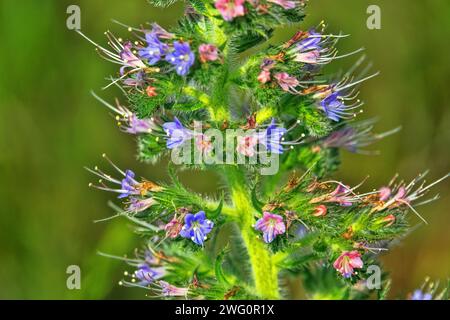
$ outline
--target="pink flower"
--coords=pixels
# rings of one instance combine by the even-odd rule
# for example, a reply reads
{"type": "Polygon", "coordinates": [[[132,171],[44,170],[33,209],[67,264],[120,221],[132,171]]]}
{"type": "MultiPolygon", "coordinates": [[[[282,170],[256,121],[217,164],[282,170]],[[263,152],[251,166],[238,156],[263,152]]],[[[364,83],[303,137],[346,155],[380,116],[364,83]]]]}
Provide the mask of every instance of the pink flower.
{"type": "Polygon", "coordinates": [[[266,243],[271,243],[275,238],[278,235],[285,233],[285,225],[281,216],[268,212],[264,212],[263,217],[259,219],[256,223],[254,227],[255,229],[263,232],[263,238],[266,243]]]}
{"type": "Polygon", "coordinates": [[[219,0],[215,1],[215,8],[221,13],[221,14],[226,21],[230,21],[239,16],[244,16],[245,14],[245,10],[244,6],[245,0],[219,0]]]}
{"type": "Polygon", "coordinates": [[[264,84],[271,80],[271,75],[270,71],[266,70],[262,70],[260,74],[258,75],[257,79],[260,83],[264,84]]]}
{"type": "Polygon", "coordinates": [[[188,288],[180,288],[170,284],[168,282],[164,281],[159,281],[159,285],[161,286],[162,295],[168,297],[186,297],[188,293],[188,288]]]}
{"type": "Polygon", "coordinates": [[[354,269],[363,267],[363,262],[361,258],[361,254],[357,251],[344,251],[336,260],[333,265],[333,266],[337,271],[341,273],[344,278],[348,278],[352,276],[354,273],[354,269]]]}
{"type": "Polygon", "coordinates": [[[284,91],[288,92],[292,91],[296,93],[298,91],[294,88],[299,85],[299,81],[294,77],[291,77],[288,73],[284,72],[280,73],[278,73],[274,76],[280,86],[284,91]]]}
{"type": "Polygon", "coordinates": [[[164,230],[166,231],[166,235],[170,238],[176,238],[179,234],[182,228],[182,223],[175,218],[173,218],[170,222],[165,225],[164,230]]]}
{"type": "Polygon", "coordinates": [[[204,134],[200,134],[195,137],[195,143],[198,150],[204,154],[207,154],[211,152],[213,148],[213,145],[210,138],[204,134]]]}
{"type": "Polygon", "coordinates": [[[314,213],[313,211],[313,216],[317,217],[321,217],[326,215],[327,213],[327,207],[324,205],[320,205],[316,207],[314,213]]]}
{"type": "Polygon", "coordinates": [[[283,7],[283,8],[287,10],[292,9],[296,7],[296,3],[295,1],[281,0],[269,0],[267,1],[278,5],[283,7]]]}
{"type": "Polygon", "coordinates": [[[331,194],[330,192],[330,198],[326,201],[329,202],[334,202],[338,203],[342,206],[351,206],[352,204],[351,197],[349,197],[349,195],[352,191],[350,187],[339,184],[336,188],[331,194]]]}
{"type": "Polygon", "coordinates": [[[298,53],[295,57],[294,61],[310,64],[315,64],[317,63],[319,58],[320,58],[320,54],[319,50],[314,50],[308,52],[298,53]]]}
{"type": "Polygon", "coordinates": [[[392,198],[392,190],[388,187],[384,187],[380,188],[378,192],[380,201],[386,201],[391,200],[394,202],[408,202],[408,199],[405,197],[407,192],[406,191],[405,187],[401,186],[402,187],[399,187],[396,194],[392,198]]]}
{"type": "Polygon", "coordinates": [[[387,201],[390,197],[391,193],[391,189],[387,187],[383,187],[381,188],[380,188],[378,192],[379,192],[379,197],[380,201],[387,201]]]}
{"type": "Polygon", "coordinates": [[[257,137],[252,135],[245,135],[247,136],[238,137],[238,141],[237,152],[238,152],[248,157],[253,157],[255,154],[256,150],[255,149],[256,144],[257,145],[258,141],[257,137]]]}
{"type": "Polygon", "coordinates": [[[200,60],[203,64],[204,63],[208,61],[216,61],[218,58],[218,51],[217,47],[211,44],[201,44],[199,47],[200,60]]]}

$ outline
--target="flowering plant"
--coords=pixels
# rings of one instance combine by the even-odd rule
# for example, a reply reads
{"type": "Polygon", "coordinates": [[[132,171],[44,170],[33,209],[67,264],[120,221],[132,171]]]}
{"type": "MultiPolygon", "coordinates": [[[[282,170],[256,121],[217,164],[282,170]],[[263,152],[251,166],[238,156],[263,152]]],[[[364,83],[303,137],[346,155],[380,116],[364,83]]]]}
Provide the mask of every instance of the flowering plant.
{"type": "MultiPolygon", "coordinates": [[[[136,270],[120,282],[124,285],[145,288],[154,296],[214,299],[277,299],[285,297],[281,279],[288,274],[300,275],[310,298],[348,299],[368,298],[370,294],[370,267],[376,264],[378,254],[388,249],[392,241],[401,237],[409,230],[407,214],[410,210],[426,223],[415,208],[437,198],[421,200],[431,187],[448,176],[426,186],[423,173],[409,183],[394,179],[387,185],[370,192],[360,191],[362,184],[350,186],[329,177],[338,169],[340,149],[367,154],[366,146],[397,131],[373,134],[374,120],[356,121],[363,104],[358,98],[357,86],[378,74],[366,74],[367,68],[359,72],[363,59],[359,59],[340,79],[323,75],[322,65],[358,54],[362,49],[340,55],[335,45],[347,35],[328,33],[323,23],[306,31],[299,31],[283,44],[267,47],[245,58],[242,53],[269,39],[276,28],[289,23],[301,22],[304,16],[305,0],[224,0],[208,1],[188,0],[185,14],[178,27],[167,30],[156,24],[147,29],[126,26],[134,41],[124,41],[107,31],[110,49],[96,44],[83,34],[107,60],[119,65],[118,75],[106,86],[117,85],[122,89],[129,106],[113,105],[94,94],[97,99],[114,112],[123,131],[137,136],[139,159],[157,161],[161,155],[180,153],[187,159],[199,157],[200,161],[182,162],[182,167],[216,171],[226,184],[224,195],[204,196],[188,190],[179,180],[174,165],[169,165],[171,183],[156,183],[136,176],[132,170],[122,170],[104,156],[120,177],[114,177],[98,168],[87,169],[101,179],[96,188],[117,193],[122,205],[116,215],[131,219],[146,239],[145,248],[132,259],[123,259],[136,270]],[[275,170],[268,173],[260,169],[276,162],[275,170]],[[238,131],[230,139],[230,130],[238,131]],[[224,152],[223,145],[233,145],[224,152]]],[[[385,297],[389,284],[386,273],[380,273],[377,286],[379,298],[385,297]]],[[[432,294],[416,291],[414,297],[428,299],[432,294]]],[[[176,1],[152,1],[158,5],[168,5],[176,1]]]]}

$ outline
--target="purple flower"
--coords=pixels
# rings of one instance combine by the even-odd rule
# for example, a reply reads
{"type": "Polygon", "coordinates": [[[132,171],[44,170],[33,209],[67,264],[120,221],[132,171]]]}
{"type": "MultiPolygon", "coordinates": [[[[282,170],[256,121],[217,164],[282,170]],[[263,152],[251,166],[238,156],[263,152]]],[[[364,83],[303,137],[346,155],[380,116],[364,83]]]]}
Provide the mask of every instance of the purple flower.
{"type": "Polygon", "coordinates": [[[146,67],[142,60],[137,57],[132,51],[133,46],[130,42],[126,42],[123,46],[122,50],[120,51],[119,55],[122,61],[123,65],[120,70],[120,72],[122,75],[125,73],[125,69],[128,68],[133,68],[133,70],[138,69],[145,69],[146,67]]]}
{"type": "Polygon", "coordinates": [[[168,135],[167,144],[167,149],[172,149],[181,146],[185,141],[190,140],[193,136],[191,130],[186,129],[178,119],[174,116],[174,122],[163,123],[163,128],[168,135]]]}
{"type": "Polygon", "coordinates": [[[352,192],[352,190],[350,187],[342,185],[343,184],[338,184],[338,185],[335,190],[331,193],[330,192],[329,198],[326,202],[334,202],[338,203],[342,206],[352,206],[353,200],[352,201],[353,198],[349,196],[352,192]]]}
{"type": "Polygon", "coordinates": [[[324,140],[323,145],[324,147],[339,148],[344,148],[351,152],[356,152],[358,148],[358,144],[360,136],[358,131],[351,127],[345,127],[341,129],[332,133],[324,140]]]}
{"type": "Polygon", "coordinates": [[[313,30],[310,30],[307,37],[301,40],[297,43],[296,48],[299,52],[304,52],[314,50],[318,50],[322,49],[321,44],[322,39],[321,35],[313,30]]]}
{"type": "Polygon", "coordinates": [[[412,295],[410,300],[432,300],[432,295],[429,293],[424,293],[422,290],[418,289],[414,291],[413,295],[412,295]]]}
{"type": "Polygon", "coordinates": [[[183,237],[190,239],[195,243],[202,246],[204,242],[207,238],[207,234],[211,232],[212,228],[214,227],[214,223],[206,218],[204,211],[201,211],[195,214],[187,214],[185,218],[185,224],[182,228],[179,234],[183,237]]]}
{"type": "Polygon", "coordinates": [[[175,35],[174,34],[169,32],[156,23],[152,23],[152,28],[151,33],[161,39],[171,39],[175,37],[175,35]]]}
{"type": "Polygon", "coordinates": [[[112,49],[113,50],[109,50],[99,45],[80,32],[77,32],[95,46],[101,56],[105,59],[111,62],[121,65],[120,71],[121,77],[112,81],[106,88],[110,86],[118,81],[123,79],[130,74],[144,70],[148,69],[147,68],[146,64],[139,58],[135,55],[134,48],[133,44],[128,41],[122,44],[122,40],[115,37],[112,33],[108,32],[105,33],[109,41],[109,44],[112,49]]]}
{"type": "Polygon", "coordinates": [[[139,87],[143,87],[145,84],[144,72],[137,72],[136,74],[129,77],[123,80],[123,83],[125,86],[137,88],[139,87]]]}
{"type": "Polygon", "coordinates": [[[263,61],[260,66],[260,69],[263,70],[269,71],[275,67],[276,62],[273,60],[268,58],[264,58],[263,61]]]}
{"type": "Polygon", "coordinates": [[[281,144],[281,140],[283,136],[287,131],[285,128],[278,127],[275,122],[275,119],[271,119],[273,120],[267,128],[266,131],[261,134],[259,138],[259,142],[266,147],[268,151],[278,154],[282,154],[284,150],[283,146],[281,144]]]}
{"type": "MultiPolygon", "coordinates": [[[[350,104],[349,101],[354,101],[359,94],[353,88],[361,83],[378,75],[380,73],[376,73],[365,78],[354,80],[350,77],[348,77],[336,84],[332,84],[327,86],[319,86],[318,90],[314,90],[313,99],[318,99],[318,107],[323,110],[328,118],[336,122],[342,119],[349,119],[355,117],[356,113],[352,111],[359,108],[364,104],[359,100],[350,104]],[[345,104],[349,102],[349,105],[345,104]]],[[[362,113],[362,110],[358,111],[362,113]]]]}
{"type": "Polygon", "coordinates": [[[100,185],[89,184],[90,187],[94,187],[101,190],[112,192],[119,193],[118,198],[122,199],[134,195],[140,195],[142,191],[140,183],[134,179],[135,175],[133,171],[129,170],[123,171],[119,168],[106,157],[106,155],[103,155],[110,163],[124,178],[121,180],[114,178],[110,175],[103,172],[97,167],[93,170],[86,168],[88,171],[101,178],[100,185]],[[107,186],[104,182],[104,180],[114,184],[120,186],[120,188],[115,188],[107,186]]]}
{"type": "Polygon", "coordinates": [[[163,296],[170,297],[186,297],[188,293],[188,288],[180,288],[170,284],[167,282],[163,281],[159,281],[159,285],[161,286],[162,294],[163,296]]]}
{"type": "Polygon", "coordinates": [[[294,60],[298,62],[300,62],[308,64],[317,64],[320,58],[320,51],[318,50],[313,50],[311,51],[298,53],[295,58],[294,60]]]}
{"type": "Polygon", "coordinates": [[[185,42],[181,42],[175,41],[173,44],[174,50],[168,54],[167,53],[166,59],[169,63],[175,66],[177,74],[181,76],[185,76],[189,71],[190,67],[194,64],[195,60],[195,54],[191,51],[189,43],[185,42]]]}
{"type": "Polygon", "coordinates": [[[147,59],[149,64],[153,65],[160,61],[169,48],[168,45],[160,41],[157,35],[153,31],[145,35],[147,47],[139,50],[139,54],[141,58],[147,59]]]}
{"type": "Polygon", "coordinates": [[[134,213],[138,213],[144,211],[157,203],[153,198],[147,198],[141,199],[134,197],[130,197],[130,201],[127,206],[127,211],[134,213]]]}
{"type": "Polygon", "coordinates": [[[264,212],[263,217],[259,219],[256,223],[254,227],[255,229],[263,232],[263,238],[266,243],[271,243],[275,238],[278,235],[285,233],[285,225],[281,216],[268,212],[264,212]]]}
{"type": "Polygon", "coordinates": [[[161,278],[164,277],[165,273],[165,269],[162,267],[150,267],[149,265],[145,264],[140,264],[134,274],[136,278],[140,280],[139,285],[144,286],[148,285],[161,278]]]}
{"type": "Polygon", "coordinates": [[[293,61],[295,61],[311,65],[321,65],[326,64],[336,59],[347,57],[355,54],[361,51],[363,49],[359,49],[343,55],[338,56],[337,51],[334,47],[340,36],[330,35],[323,35],[311,29],[309,32],[302,33],[298,33],[296,38],[292,39],[289,45],[295,44],[295,46],[287,52],[292,56],[293,61]]]}
{"type": "Polygon", "coordinates": [[[120,199],[128,197],[131,195],[135,195],[137,191],[136,185],[137,186],[140,184],[133,178],[135,177],[135,173],[134,172],[130,170],[126,170],[125,173],[125,177],[121,182],[121,194],[117,197],[120,199]]]}
{"type": "Polygon", "coordinates": [[[396,128],[392,130],[381,133],[372,133],[374,120],[366,120],[366,121],[355,122],[351,126],[347,125],[338,129],[325,138],[322,142],[323,147],[328,148],[343,148],[353,153],[368,154],[376,154],[376,151],[372,151],[364,150],[365,147],[378,141],[399,131],[400,128],[396,128]]]}
{"type": "Polygon", "coordinates": [[[144,253],[143,259],[146,264],[153,265],[158,265],[160,263],[160,259],[154,256],[154,255],[151,251],[147,250],[144,253]]]}
{"type": "Polygon", "coordinates": [[[124,131],[130,134],[150,133],[155,126],[154,122],[150,119],[146,118],[147,119],[139,119],[134,113],[130,113],[127,118],[128,126],[124,128],[124,131]]]}
{"type": "Polygon", "coordinates": [[[334,92],[328,96],[320,102],[320,105],[322,109],[325,113],[328,118],[332,120],[337,122],[341,119],[343,115],[347,115],[346,110],[347,107],[340,98],[339,94],[338,92],[334,92]]]}

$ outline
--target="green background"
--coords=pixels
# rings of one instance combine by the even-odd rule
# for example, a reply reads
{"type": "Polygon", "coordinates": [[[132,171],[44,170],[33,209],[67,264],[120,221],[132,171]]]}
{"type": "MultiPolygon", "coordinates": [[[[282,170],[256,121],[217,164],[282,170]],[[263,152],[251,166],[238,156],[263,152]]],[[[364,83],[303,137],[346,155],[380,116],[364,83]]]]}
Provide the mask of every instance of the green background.
{"type": "MultiPolygon", "coordinates": [[[[130,167],[150,179],[165,179],[165,167],[137,164],[134,138],[119,132],[110,114],[88,94],[91,89],[99,90],[106,82],[105,77],[116,72],[115,66],[99,58],[89,44],[65,25],[67,5],[77,4],[81,7],[82,31],[98,42],[105,44],[103,33],[107,28],[125,37],[128,32],[111,22],[112,18],[134,25],[155,20],[165,27],[173,25],[182,11],[179,5],[162,11],[152,8],[145,0],[123,1],[99,0],[94,1],[2,0],[0,6],[0,186],[0,298],[42,299],[59,298],[145,298],[143,291],[116,286],[126,266],[119,262],[98,256],[97,250],[119,255],[130,253],[139,241],[125,220],[94,225],[93,220],[106,217],[111,213],[106,204],[112,195],[88,189],[88,183],[93,179],[82,166],[106,165],[101,158],[103,151],[122,167],[130,167]],[[66,288],[67,265],[80,265],[82,274],[82,291],[71,291],[66,288]]],[[[362,96],[366,103],[364,117],[379,116],[378,131],[384,131],[402,124],[403,131],[377,144],[375,148],[382,151],[381,156],[344,155],[344,163],[338,177],[352,185],[371,175],[364,187],[369,190],[386,182],[397,172],[408,179],[425,169],[431,169],[430,180],[444,175],[449,170],[450,136],[450,65],[448,59],[450,48],[450,2],[443,0],[412,1],[312,0],[303,29],[316,25],[323,19],[330,25],[329,31],[349,33],[353,36],[342,41],[339,46],[343,52],[364,46],[368,55],[381,75],[362,86],[362,96]],[[382,14],[382,30],[368,30],[366,26],[368,4],[379,4],[382,14]]],[[[438,187],[443,199],[419,209],[429,222],[429,226],[420,226],[400,244],[381,258],[393,277],[392,299],[406,294],[421,284],[425,276],[445,280],[450,274],[450,244],[449,183],[445,182],[438,187]]],[[[185,174],[182,179],[196,191],[207,192],[216,186],[208,173],[185,174]]],[[[274,42],[286,39],[294,32],[294,27],[277,32],[274,42]]],[[[329,71],[350,66],[353,60],[347,59],[328,67],[329,71]]],[[[101,94],[110,99],[120,95],[117,91],[109,90],[101,94]]],[[[303,297],[299,288],[294,290],[294,297],[303,297]]],[[[412,216],[413,223],[420,222],[412,216]]]]}

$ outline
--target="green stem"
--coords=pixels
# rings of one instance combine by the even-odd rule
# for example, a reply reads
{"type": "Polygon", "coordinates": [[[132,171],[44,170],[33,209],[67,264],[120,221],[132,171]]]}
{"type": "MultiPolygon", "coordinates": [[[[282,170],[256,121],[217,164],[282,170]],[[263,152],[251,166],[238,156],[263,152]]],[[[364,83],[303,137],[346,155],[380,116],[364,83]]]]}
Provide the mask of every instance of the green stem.
{"type": "Polygon", "coordinates": [[[211,120],[216,121],[224,121],[229,119],[229,113],[225,105],[214,102],[216,101],[207,94],[191,86],[185,86],[182,90],[184,94],[188,95],[196,99],[202,103],[208,111],[210,115],[211,120]]]}
{"type": "Polygon", "coordinates": [[[253,226],[255,222],[255,210],[251,203],[251,199],[249,190],[244,173],[239,167],[227,167],[225,171],[226,178],[229,184],[231,192],[231,197],[237,213],[236,219],[238,223],[244,243],[247,249],[250,260],[256,292],[260,297],[267,299],[279,299],[278,278],[278,270],[267,247],[261,239],[257,237],[253,226]]]}

